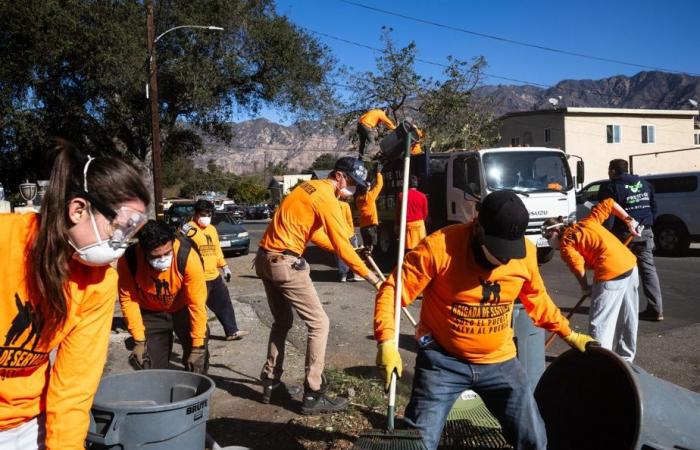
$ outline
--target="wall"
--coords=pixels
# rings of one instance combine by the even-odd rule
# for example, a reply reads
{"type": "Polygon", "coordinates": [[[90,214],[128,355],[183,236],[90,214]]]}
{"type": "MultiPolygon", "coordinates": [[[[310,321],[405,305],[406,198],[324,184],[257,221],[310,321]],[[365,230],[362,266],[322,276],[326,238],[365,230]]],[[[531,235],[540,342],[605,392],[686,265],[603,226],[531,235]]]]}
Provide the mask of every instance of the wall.
{"type": "Polygon", "coordinates": [[[536,112],[529,116],[526,115],[509,117],[503,120],[501,130],[501,139],[498,146],[507,147],[512,144],[512,138],[517,137],[520,141],[520,145],[524,145],[555,148],[564,148],[565,142],[563,113],[552,111],[551,114],[536,112]],[[551,142],[545,142],[545,128],[551,129],[551,142]],[[530,142],[526,142],[530,136],[530,142]]]}
{"type": "MultiPolygon", "coordinates": [[[[679,117],[667,116],[605,115],[568,114],[565,119],[566,137],[566,153],[582,156],[586,167],[586,182],[608,178],[607,171],[609,160],[619,158],[629,160],[629,155],[693,147],[693,120],[691,116],[679,117]],[[641,139],[641,125],[655,125],[655,143],[642,144],[641,139]],[[621,125],[620,143],[607,143],[607,131],[605,126],[609,124],[621,125]]],[[[644,174],[700,170],[700,151],[684,152],[634,158],[634,173],[644,174]]]]}

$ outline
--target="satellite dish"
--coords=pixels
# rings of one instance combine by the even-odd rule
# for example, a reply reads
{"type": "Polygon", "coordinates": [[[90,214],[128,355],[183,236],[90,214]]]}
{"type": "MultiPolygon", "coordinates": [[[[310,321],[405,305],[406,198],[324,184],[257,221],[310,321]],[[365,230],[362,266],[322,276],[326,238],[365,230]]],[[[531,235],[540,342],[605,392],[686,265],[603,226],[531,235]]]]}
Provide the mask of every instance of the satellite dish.
{"type": "Polygon", "coordinates": [[[688,102],[695,108],[699,107],[698,106],[698,101],[697,101],[693,99],[688,99],[688,102]]]}
{"type": "Polygon", "coordinates": [[[556,106],[559,104],[559,99],[555,98],[549,98],[548,101],[551,105],[556,106]]]}

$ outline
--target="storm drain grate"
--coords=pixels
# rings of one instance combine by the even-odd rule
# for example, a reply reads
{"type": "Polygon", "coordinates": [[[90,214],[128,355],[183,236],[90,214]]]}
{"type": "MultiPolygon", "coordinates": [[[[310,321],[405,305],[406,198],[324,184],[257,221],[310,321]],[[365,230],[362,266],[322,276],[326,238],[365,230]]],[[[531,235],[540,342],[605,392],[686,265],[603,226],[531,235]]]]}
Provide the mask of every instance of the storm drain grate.
{"type": "Polygon", "coordinates": [[[501,432],[500,424],[490,413],[480,398],[472,391],[465,391],[456,402],[449,414],[442,435],[440,446],[440,450],[459,449],[485,450],[490,449],[513,449],[507,443],[501,432]]]}

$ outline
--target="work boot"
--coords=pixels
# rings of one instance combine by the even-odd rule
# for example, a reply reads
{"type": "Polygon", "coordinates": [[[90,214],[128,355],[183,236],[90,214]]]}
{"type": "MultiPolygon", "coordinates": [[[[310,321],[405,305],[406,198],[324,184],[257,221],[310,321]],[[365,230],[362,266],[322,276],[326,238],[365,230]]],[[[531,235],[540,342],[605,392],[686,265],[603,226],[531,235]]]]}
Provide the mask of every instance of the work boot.
{"type": "Polygon", "coordinates": [[[301,411],[303,415],[316,415],[324,413],[340,412],[346,410],[348,405],[348,400],[342,397],[330,398],[320,391],[305,391],[301,411]]]}
{"type": "Polygon", "coordinates": [[[639,318],[640,320],[651,321],[663,321],[664,319],[663,315],[660,313],[658,313],[653,310],[649,308],[647,308],[639,314],[639,318]]]}
{"type": "Polygon", "coordinates": [[[261,374],[261,384],[263,388],[261,402],[268,405],[274,399],[279,401],[290,400],[295,395],[299,394],[301,391],[301,386],[297,385],[292,385],[288,387],[285,383],[278,380],[268,378],[263,374],[261,374]]]}

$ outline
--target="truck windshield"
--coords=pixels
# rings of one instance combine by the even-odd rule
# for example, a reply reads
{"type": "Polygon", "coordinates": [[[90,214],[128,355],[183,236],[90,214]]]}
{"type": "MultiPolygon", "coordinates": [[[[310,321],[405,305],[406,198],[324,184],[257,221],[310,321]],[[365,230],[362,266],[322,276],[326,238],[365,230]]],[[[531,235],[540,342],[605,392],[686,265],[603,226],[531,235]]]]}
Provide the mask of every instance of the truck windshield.
{"type": "Polygon", "coordinates": [[[568,164],[563,154],[557,152],[535,151],[524,150],[520,151],[497,152],[487,153],[482,156],[487,187],[491,190],[502,190],[506,189],[524,192],[549,191],[567,191],[571,189],[573,184],[568,164]]]}

